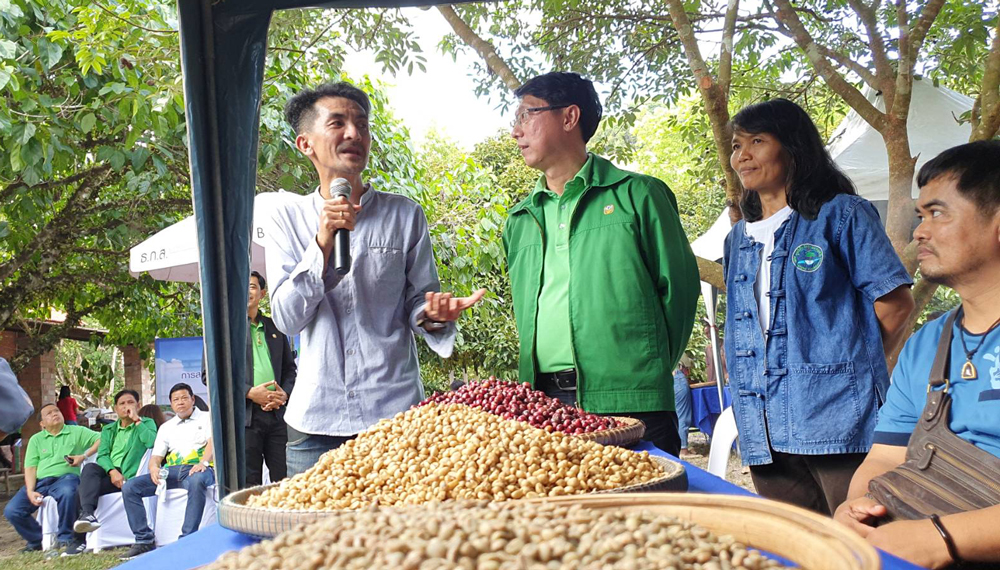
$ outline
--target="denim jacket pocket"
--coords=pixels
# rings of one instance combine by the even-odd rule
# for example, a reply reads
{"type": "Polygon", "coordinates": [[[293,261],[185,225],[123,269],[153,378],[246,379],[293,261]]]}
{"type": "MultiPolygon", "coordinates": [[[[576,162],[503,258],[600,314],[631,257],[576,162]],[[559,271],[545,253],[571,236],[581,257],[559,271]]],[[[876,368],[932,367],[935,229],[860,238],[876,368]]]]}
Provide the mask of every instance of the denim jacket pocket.
{"type": "Polygon", "coordinates": [[[790,434],[793,440],[791,445],[842,444],[853,442],[861,425],[861,408],[857,378],[853,362],[827,364],[811,363],[789,364],[786,380],[788,390],[790,434]]]}

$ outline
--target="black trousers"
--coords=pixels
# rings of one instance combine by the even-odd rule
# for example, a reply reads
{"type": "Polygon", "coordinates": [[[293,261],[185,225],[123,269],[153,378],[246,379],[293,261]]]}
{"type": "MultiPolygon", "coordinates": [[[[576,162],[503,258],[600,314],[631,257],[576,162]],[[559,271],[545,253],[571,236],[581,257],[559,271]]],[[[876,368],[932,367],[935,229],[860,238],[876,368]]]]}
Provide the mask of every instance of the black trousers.
{"type": "Polygon", "coordinates": [[[756,489],[759,494],[765,497],[793,504],[831,517],[838,506],[846,499],[852,477],[866,456],[866,453],[856,453],[821,455],[803,455],[782,453],[771,449],[772,463],[765,465],[750,466],[750,473],[756,489]]]}
{"type": "MultiPolygon", "coordinates": [[[[643,412],[604,414],[599,415],[610,415],[631,417],[642,421],[645,425],[645,432],[641,441],[648,441],[661,450],[676,457],[679,455],[681,446],[680,437],[678,431],[678,419],[675,411],[658,411],[656,412],[643,412]]],[[[556,399],[568,405],[576,406],[576,390],[564,390],[551,386],[538,386],[548,396],[556,399]]]]}
{"type": "MultiPolygon", "coordinates": [[[[76,497],[78,518],[87,515],[93,515],[97,508],[99,498],[104,495],[114,493],[121,493],[120,489],[113,484],[110,477],[101,466],[95,463],[89,463],[82,468],[76,497]]],[[[74,539],[79,542],[84,542],[86,534],[82,533],[74,533],[74,539]]]]}
{"type": "Polygon", "coordinates": [[[263,412],[255,403],[250,426],[246,428],[245,434],[246,454],[246,480],[247,486],[261,485],[263,476],[263,464],[266,462],[271,482],[276,482],[287,477],[286,456],[287,428],[282,418],[278,417],[274,412],[263,412]]]}

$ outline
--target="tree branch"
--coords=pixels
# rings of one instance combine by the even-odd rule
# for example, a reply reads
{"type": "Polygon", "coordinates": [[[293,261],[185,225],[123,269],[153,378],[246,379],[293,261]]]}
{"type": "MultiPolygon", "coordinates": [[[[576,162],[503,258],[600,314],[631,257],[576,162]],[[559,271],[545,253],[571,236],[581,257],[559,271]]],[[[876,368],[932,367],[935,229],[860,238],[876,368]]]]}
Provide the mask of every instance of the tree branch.
{"type": "MultiPolygon", "coordinates": [[[[31,187],[32,190],[43,190],[58,187],[75,183],[83,179],[93,175],[99,175],[111,169],[110,165],[102,164],[61,179],[37,184],[31,187]]],[[[29,187],[25,182],[17,182],[9,185],[0,191],[0,202],[5,202],[9,200],[17,190],[29,187]]]]}
{"type": "Polygon", "coordinates": [[[1000,129],[1000,18],[998,18],[990,50],[986,60],[979,97],[977,97],[978,111],[978,121],[974,120],[973,131],[970,137],[970,141],[992,139],[1000,129]]]}
{"type": "Polygon", "coordinates": [[[499,54],[491,43],[482,38],[456,13],[451,5],[438,5],[436,7],[450,25],[455,32],[464,42],[475,50],[485,62],[489,70],[499,76],[508,89],[513,91],[520,87],[522,83],[499,54]]]}
{"type": "Polygon", "coordinates": [[[878,80],[869,83],[873,88],[881,90],[886,97],[890,98],[894,95],[893,90],[894,86],[892,79],[894,71],[886,50],[884,39],[879,29],[877,19],[877,11],[881,0],[875,0],[871,6],[867,6],[863,0],[847,0],[849,4],[862,22],[867,33],[875,67],[875,76],[878,80]]]}
{"type": "Polygon", "coordinates": [[[722,44],[720,53],[719,74],[719,85],[723,93],[730,94],[734,49],[734,39],[739,6],[739,0],[728,0],[728,5],[724,21],[723,28],[722,44]]]}
{"type": "Polygon", "coordinates": [[[791,31],[794,40],[833,91],[839,95],[875,129],[881,133],[885,127],[885,115],[869,102],[859,90],[850,84],[836,71],[828,58],[824,56],[820,47],[802,23],[789,0],[774,0],[778,7],[776,18],[791,31]]]}
{"type": "Polygon", "coordinates": [[[67,316],[63,322],[50,328],[39,336],[30,337],[31,342],[21,349],[10,363],[12,369],[16,373],[22,369],[34,358],[51,350],[72,329],[78,326],[82,319],[97,310],[119,300],[124,296],[121,291],[109,295],[81,309],[77,308],[72,300],[67,305],[67,316]]]}
{"type": "Polygon", "coordinates": [[[96,6],[113,17],[124,22],[130,26],[136,28],[152,33],[163,34],[176,34],[178,30],[162,29],[157,29],[145,27],[122,17],[113,11],[98,2],[93,2],[96,6]]]}
{"type": "MultiPolygon", "coordinates": [[[[702,97],[703,103],[711,125],[719,161],[725,178],[727,198],[734,204],[739,203],[740,188],[730,162],[730,158],[732,151],[730,137],[727,131],[729,120],[728,102],[729,92],[723,90],[720,84],[713,77],[701,53],[694,28],[684,8],[683,0],[667,0],[667,6],[675,29],[684,47],[684,51],[702,97]]],[[[732,208],[731,212],[737,212],[738,208],[732,208]]]]}

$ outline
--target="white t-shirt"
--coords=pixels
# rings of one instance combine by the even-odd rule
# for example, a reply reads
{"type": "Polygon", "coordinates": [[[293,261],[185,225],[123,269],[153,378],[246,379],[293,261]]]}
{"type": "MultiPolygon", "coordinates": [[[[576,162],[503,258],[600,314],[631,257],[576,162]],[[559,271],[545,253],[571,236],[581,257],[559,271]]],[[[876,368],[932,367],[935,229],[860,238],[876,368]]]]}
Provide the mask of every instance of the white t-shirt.
{"type": "Polygon", "coordinates": [[[765,219],[755,222],[746,222],[745,227],[745,234],[756,242],[764,245],[761,251],[761,260],[755,282],[755,296],[757,301],[759,322],[762,332],[766,333],[768,329],[770,320],[770,298],[764,294],[770,290],[771,274],[771,263],[769,259],[774,250],[775,242],[775,233],[781,225],[793,212],[789,205],[765,219]]]}
{"type": "Polygon", "coordinates": [[[181,420],[177,415],[166,422],[159,428],[152,451],[153,455],[167,458],[163,465],[196,464],[200,462],[212,432],[210,413],[199,411],[196,407],[187,419],[181,420]]]}

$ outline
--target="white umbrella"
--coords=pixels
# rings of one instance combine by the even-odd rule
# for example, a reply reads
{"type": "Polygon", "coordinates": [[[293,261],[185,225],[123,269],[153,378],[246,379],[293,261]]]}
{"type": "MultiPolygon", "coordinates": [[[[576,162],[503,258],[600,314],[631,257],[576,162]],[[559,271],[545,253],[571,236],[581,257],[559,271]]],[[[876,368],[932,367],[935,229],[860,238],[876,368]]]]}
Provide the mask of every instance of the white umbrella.
{"type": "MultiPolygon", "coordinates": [[[[156,280],[179,282],[196,282],[200,281],[198,240],[195,219],[192,215],[158,232],[130,250],[129,273],[137,278],[141,273],[148,273],[156,280]]],[[[290,193],[281,191],[256,195],[254,205],[254,223],[251,246],[251,269],[259,272],[266,277],[264,240],[266,227],[270,221],[270,213],[277,201],[282,201],[288,196],[297,196],[290,193]]]]}

